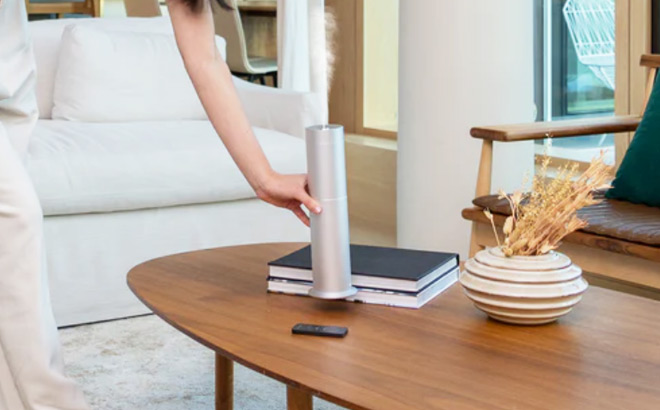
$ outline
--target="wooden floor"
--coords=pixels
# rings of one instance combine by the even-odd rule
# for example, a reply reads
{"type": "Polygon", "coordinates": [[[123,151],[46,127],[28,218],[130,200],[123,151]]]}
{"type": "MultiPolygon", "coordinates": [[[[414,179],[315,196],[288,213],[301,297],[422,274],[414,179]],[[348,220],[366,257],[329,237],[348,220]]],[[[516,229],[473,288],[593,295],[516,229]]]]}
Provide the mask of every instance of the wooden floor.
{"type": "Polygon", "coordinates": [[[349,212],[351,227],[351,242],[381,246],[396,246],[396,170],[397,144],[394,140],[349,134],[346,138],[346,152],[349,212]]]}

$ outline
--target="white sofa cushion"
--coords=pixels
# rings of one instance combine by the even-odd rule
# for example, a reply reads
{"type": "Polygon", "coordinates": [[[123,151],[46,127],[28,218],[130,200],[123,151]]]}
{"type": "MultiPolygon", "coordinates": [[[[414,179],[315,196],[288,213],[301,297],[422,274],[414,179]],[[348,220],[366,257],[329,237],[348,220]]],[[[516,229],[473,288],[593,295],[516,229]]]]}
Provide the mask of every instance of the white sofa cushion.
{"type": "MultiPolygon", "coordinates": [[[[100,122],[176,120],[199,120],[207,118],[202,105],[187,74],[173,34],[124,32],[100,29],[87,25],[70,25],[65,28],[62,37],[54,88],[52,118],[76,121],[100,122]]],[[[222,53],[224,49],[224,40],[217,36],[218,49],[222,53]]]]}
{"type": "MultiPolygon", "coordinates": [[[[105,123],[85,123],[51,120],[39,120],[31,141],[27,165],[45,214],[52,215],[119,211],[234,200],[254,197],[254,193],[236,166],[208,121],[105,123]]],[[[284,173],[304,173],[306,168],[304,143],[301,139],[271,130],[255,128],[255,134],[275,170],[284,173]]]]}
{"type": "Polygon", "coordinates": [[[173,34],[173,30],[169,17],[158,17],[154,18],[113,18],[91,19],[84,18],[52,19],[29,22],[29,28],[33,43],[33,47],[37,69],[37,83],[36,92],[40,118],[50,119],[52,114],[54,85],[62,34],[65,27],[72,24],[81,25],[91,25],[97,28],[118,31],[154,33],[173,34]]]}

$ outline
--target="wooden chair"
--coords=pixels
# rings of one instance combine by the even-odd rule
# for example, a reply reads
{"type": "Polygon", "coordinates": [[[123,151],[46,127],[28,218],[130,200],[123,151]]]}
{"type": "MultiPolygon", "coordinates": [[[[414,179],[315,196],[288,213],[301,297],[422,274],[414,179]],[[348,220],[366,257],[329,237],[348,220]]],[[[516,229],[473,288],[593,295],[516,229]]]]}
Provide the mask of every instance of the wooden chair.
{"type": "MultiPolygon", "coordinates": [[[[247,43],[239,9],[239,4],[234,0],[228,1],[234,9],[230,11],[221,9],[216,3],[212,1],[214,23],[217,34],[225,39],[227,44],[227,63],[232,73],[251,82],[259,81],[262,85],[266,85],[266,77],[271,77],[276,88],[277,86],[277,60],[272,58],[253,56],[248,56],[247,43]]],[[[161,12],[158,0],[124,0],[128,17],[149,17],[160,16],[161,12]]],[[[257,5],[263,7],[262,3],[257,5]]]]}
{"type": "MultiPolygon", "coordinates": [[[[568,255],[586,272],[590,282],[604,286],[660,299],[660,244],[649,244],[644,241],[631,240],[631,235],[621,237],[619,228],[626,228],[625,223],[638,223],[641,217],[645,229],[658,226],[658,230],[652,229],[653,235],[660,235],[660,208],[653,208],[621,201],[608,201],[602,206],[624,208],[624,212],[612,211],[604,221],[600,214],[601,231],[588,228],[573,233],[565,238],[560,250],[568,255]],[[617,229],[608,230],[608,224],[617,229]]],[[[484,207],[495,208],[495,224],[501,227],[506,217],[506,208],[496,204],[497,198],[490,195],[493,147],[493,141],[509,142],[544,139],[548,133],[554,138],[581,136],[604,133],[634,132],[641,121],[641,116],[615,116],[609,117],[486,127],[476,127],[471,130],[471,136],[483,140],[476,192],[475,206],[464,209],[462,214],[465,219],[472,221],[471,255],[487,246],[495,246],[495,241],[490,223],[483,213],[484,207]]],[[[660,63],[660,55],[644,55],[641,60],[641,65],[649,69],[646,98],[644,105],[645,110],[660,63]]]]}
{"type": "Polygon", "coordinates": [[[261,84],[266,85],[266,77],[272,77],[274,85],[277,88],[277,60],[272,58],[257,56],[249,56],[247,43],[240,12],[239,7],[236,0],[229,0],[229,4],[232,6],[233,10],[225,10],[221,8],[214,2],[212,4],[216,34],[224,38],[227,44],[227,64],[234,75],[245,78],[251,82],[258,80],[261,84]]]}
{"type": "Polygon", "coordinates": [[[29,0],[25,0],[27,15],[40,14],[57,14],[60,19],[66,14],[82,14],[89,15],[93,17],[101,17],[103,5],[103,0],[92,0],[70,1],[66,2],[62,1],[33,3],[29,0]]]}

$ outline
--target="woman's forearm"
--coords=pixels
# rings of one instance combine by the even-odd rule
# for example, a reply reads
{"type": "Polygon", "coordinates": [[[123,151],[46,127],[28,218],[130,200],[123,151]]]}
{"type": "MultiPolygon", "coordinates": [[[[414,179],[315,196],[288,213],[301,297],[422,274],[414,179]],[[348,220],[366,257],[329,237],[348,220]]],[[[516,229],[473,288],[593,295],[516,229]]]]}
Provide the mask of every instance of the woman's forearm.
{"type": "Polygon", "coordinates": [[[187,5],[181,0],[167,0],[177,42],[187,70],[208,116],[231,156],[260,199],[276,206],[291,210],[301,221],[309,226],[311,220],[301,207],[303,205],[311,212],[318,214],[323,211],[318,203],[310,196],[307,189],[307,178],[306,174],[292,175],[282,175],[273,171],[252,131],[237,94],[230,71],[220,56],[215,43],[215,31],[211,7],[208,0],[198,0],[201,9],[187,5]]]}
{"type": "Polygon", "coordinates": [[[241,103],[234,86],[231,74],[226,64],[216,51],[216,57],[208,64],[195,65],[188,70],[211,122],[239,168],[255,191],[258,191],[272,174],[272,169],[257,140],[242,108],[241,103]]]}
{"type": "Polygon", "coordinates": [[[259,192],[273,173],[272,169],[255,136],[243,110],[228,67],[219,54],[214,39],[215,32],[210,7],[205,12],[194,14],[186,6],[177,0],[168,0],[169,9],[175,32],[177,42],[184,60],[185,65],[206,112],[215,129],[237,165],[255,191],[259,192]]]}

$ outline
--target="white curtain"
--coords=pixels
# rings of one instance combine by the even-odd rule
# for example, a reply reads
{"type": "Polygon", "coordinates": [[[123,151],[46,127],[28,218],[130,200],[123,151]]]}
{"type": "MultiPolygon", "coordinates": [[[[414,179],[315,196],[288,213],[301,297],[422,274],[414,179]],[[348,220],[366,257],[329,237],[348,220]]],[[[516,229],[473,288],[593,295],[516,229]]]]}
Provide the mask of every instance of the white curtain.
{"type": "Polygon", "coordinates": [[[327,107],[328,103],[328,76],[324,0],[278,0],[277,8],[278,58],[278,78],[280,88],[316,93],[322,102],[321,106],[325,109],[323,116],[325,123],[328,119],[327,107]]]}

